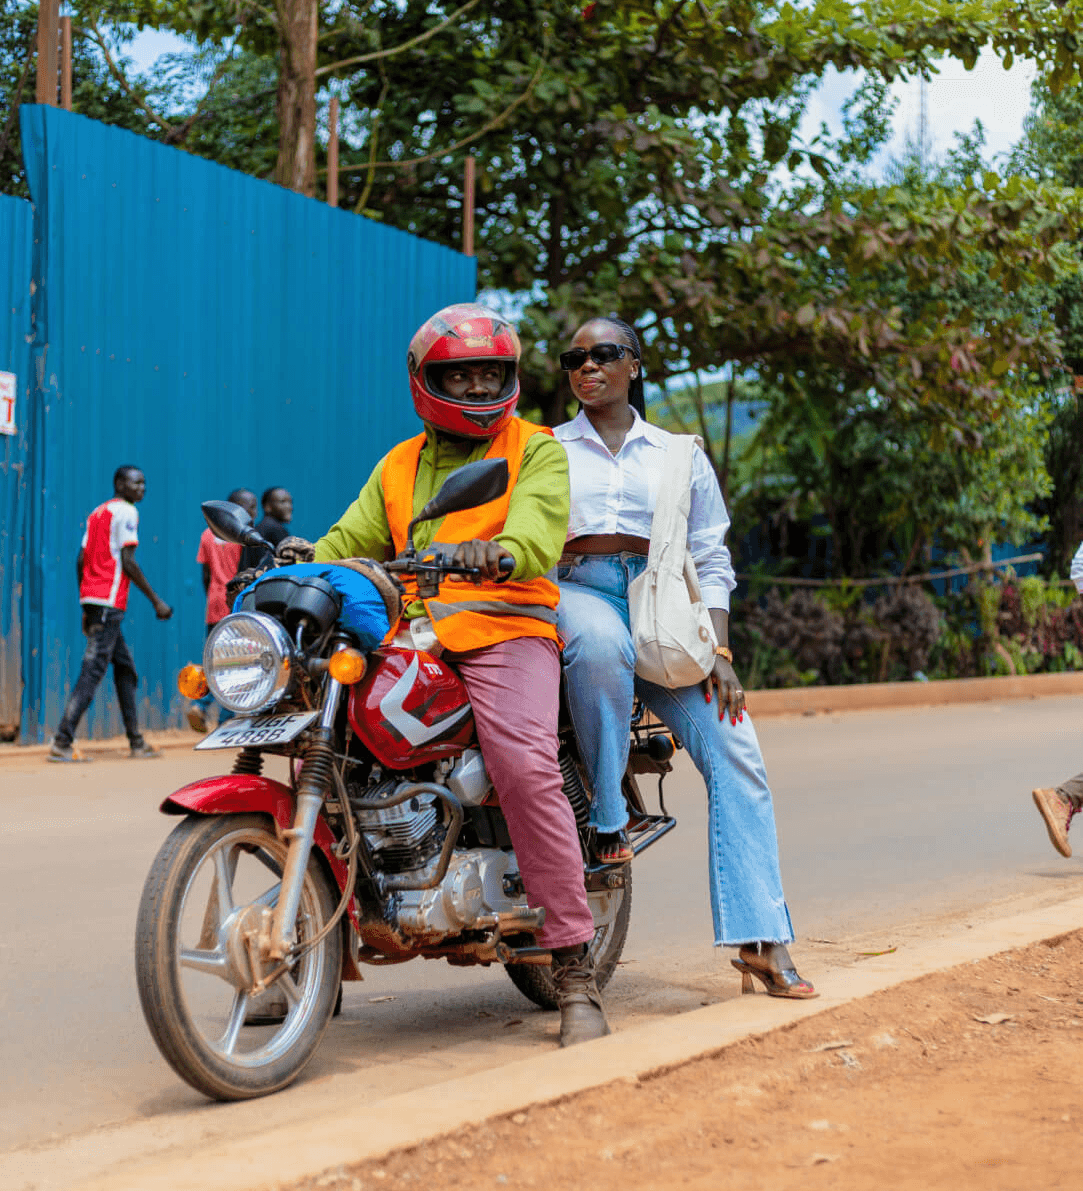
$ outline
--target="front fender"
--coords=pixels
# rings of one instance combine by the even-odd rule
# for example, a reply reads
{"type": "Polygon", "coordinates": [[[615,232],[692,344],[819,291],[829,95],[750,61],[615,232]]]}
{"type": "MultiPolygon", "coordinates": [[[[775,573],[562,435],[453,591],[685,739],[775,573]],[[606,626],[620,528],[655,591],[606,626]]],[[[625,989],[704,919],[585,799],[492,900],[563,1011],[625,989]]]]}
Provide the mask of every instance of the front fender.
{"type": "MultiPolygon", "coordinates": [[[[164,800],[160,807],[161,812],[170,815],[196,814],[213,815],[256,812],[271,815],[281,833],[292,827],[294,812],[294,799],[290,788],[281,782],[261,775],[245,774],[230,774],[203,779],[182,787],[164,800]]],[[[341,893],[345,888],[349,867],[335,855],[336,840],[322,814],[317,821],[314,842],[325,859],[341,893]]]]}

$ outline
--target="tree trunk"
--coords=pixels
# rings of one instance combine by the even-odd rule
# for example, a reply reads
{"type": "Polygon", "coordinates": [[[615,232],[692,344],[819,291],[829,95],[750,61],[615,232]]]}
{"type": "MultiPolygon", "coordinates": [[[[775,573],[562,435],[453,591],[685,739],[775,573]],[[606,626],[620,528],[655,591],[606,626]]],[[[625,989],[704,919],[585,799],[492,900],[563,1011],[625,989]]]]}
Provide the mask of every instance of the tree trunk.
{"type": "Polygon", "coordinates": [[[721,465],[720,484],[724,502],[728,505],[728,484],[730,468],[732,434],[733,424],[733,411],[736,394],[736,370],[735,365],[727,388],[726,399],[726,416],[722,463],[721,465]]]}
{"type": "Polygon", "coordinates": [[[280,127],[279,151],[274,176],[276,183],[311,197],[315,191],[316,84],[315,80],[318,18],[318,0],[276,0],[280,40],[280,71],[277,92],[277,111],[280,127]]]}

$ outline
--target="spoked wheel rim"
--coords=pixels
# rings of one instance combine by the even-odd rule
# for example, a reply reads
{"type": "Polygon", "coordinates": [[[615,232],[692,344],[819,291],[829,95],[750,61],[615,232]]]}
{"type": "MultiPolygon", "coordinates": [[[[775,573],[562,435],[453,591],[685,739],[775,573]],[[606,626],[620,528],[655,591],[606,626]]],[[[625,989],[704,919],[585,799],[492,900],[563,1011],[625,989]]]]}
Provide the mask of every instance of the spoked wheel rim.
{"type": "MultiPolygon", "coordinates": [[[[273,911],[278,899],[286,847],[271,831],[255,826],[239,826],[211,843],[189,876],[179,900],[173,959],[180,1002],[196,1039],[219,1061],[239,1069],[256,1070],[276,1064],[296,1046],[318,1008],[322,986],[327,978],[325,948],[319,947],[307,952],[270,987],[285,997],[286,1015],[281,1024],[262,1026],[244,1025],[254,1000],[250,991],[253,980],[252,956],[263,910],[273,911]]],[[[306,875],[295,930],[299,945],[312,938],[322,925],[318,894],[310,875],[306,875]]]]}
{"type": "Polygon", "coordinates": [[[593,891],[588,894],[588,901],[594,920],[595,932],[588,949],[596,964],[602,962],[618,928],[618,915],[625,896],[625,887],[621,887],[603,891],[593,891]]]}

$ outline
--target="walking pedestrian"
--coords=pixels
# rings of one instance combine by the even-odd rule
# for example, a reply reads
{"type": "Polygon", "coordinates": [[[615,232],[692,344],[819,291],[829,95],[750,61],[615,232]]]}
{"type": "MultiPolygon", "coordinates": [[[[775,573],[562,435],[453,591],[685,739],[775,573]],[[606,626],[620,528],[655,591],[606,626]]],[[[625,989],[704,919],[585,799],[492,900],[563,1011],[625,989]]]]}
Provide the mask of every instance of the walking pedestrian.
{"type": "MultiPolygon", "coordinates": [[[[209,635],[211,629],[229,613],[226,586],[238,570],[242,549],[239,545],[222,541],[207,526],[201,536],[195,561],[201,566],[203,586],[206,594],[205,621],[205,634],[209,635]]],[[[195,731],[206,732],[208,727],[207,713],[214,703],[213,697],[209,692],[200,699],[190,702],[186,712],[187,721],[195,731]]],[[[238,487],[228,495],[228,501],[240,505],[254,519],[257,507],[256,495],[248,489],[238,487]]],[[[229,718],[230,713],[223,709],[218,720],[229,718]]]]}
{"type": "MultiPolygon", "coordinates": [[[[290,535],[289,524],[292,519],[293,505],[292,497],[289,491],[282,487],[272,487],[264,491],[261,498],[261,504],[264,515],[262,520],[255,526],[256,530],[273,548],[290,535]]],[[[238,570],[259,566],[264,559],[265,553],[260,547],[244,547],[238,570]]]]}
{"type": "MultiPolygon", "coordinates": [[[[1032,797],[1044,821],[1051,842],[1056,850],[1067,858],[1073,854],[1068,839],[1068,832],[1073,817],[1083,809],[1083,772],[1075,777],[1067,780],[1055,788],[1035,788],[1032,792],[1032,797]]],[[[1070,576],[1079,591],[1083,594],[1083,543],[1074,556],[1070,576]]]]}
{"type": "Polygon", "coordinates": [[[59,763],[90,760],[74,744],[74,733],[110,663],[132,758],[156,758],[162,754],[147,744],[139,728],[136,707],[137,671],[121,630],[131,582],[149,598],[159,621],[171,618],[173,609],[155,593],[133,556],[138,543],[138,512],[135,506],[145,497],[146,483],[143,471],[127,464],[114,472],[114,496],[96,508],[88,518],[77,560],[83,631],[87,639],[81,670],[49,749],[48,759],[59,763]]]}

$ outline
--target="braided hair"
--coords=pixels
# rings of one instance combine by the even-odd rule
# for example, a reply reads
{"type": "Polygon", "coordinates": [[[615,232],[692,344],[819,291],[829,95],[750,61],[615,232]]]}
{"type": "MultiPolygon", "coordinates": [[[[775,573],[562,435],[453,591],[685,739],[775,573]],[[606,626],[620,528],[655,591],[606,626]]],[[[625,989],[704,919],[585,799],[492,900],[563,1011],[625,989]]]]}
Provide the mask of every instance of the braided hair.
{"type": "Polygon", "coordinates": [[[619,341],[631,349],[640,366],[638,375],[629,383],[629,404],[646,420],[644,380],[641,346],[635,329],[629,324],[614,316],[604,316],[598,321],[603,321],[614,327],[618,333],[619,341]]]}

